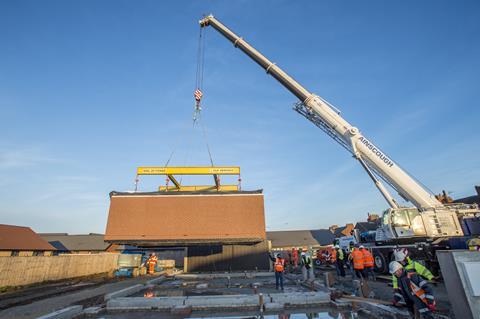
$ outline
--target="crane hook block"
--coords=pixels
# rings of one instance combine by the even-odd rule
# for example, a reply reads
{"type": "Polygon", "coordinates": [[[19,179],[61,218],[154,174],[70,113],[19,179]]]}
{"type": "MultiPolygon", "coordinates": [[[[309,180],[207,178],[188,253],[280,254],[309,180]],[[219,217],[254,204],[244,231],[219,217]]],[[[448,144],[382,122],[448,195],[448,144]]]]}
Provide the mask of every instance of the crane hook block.
{"type": "Polygon", "coordinates": [[[200,102],[200,101],[203,96],[203,94],[201,90],[200,89],[196,89],[194,93],[195,100],[198,102],[200,102]]]}

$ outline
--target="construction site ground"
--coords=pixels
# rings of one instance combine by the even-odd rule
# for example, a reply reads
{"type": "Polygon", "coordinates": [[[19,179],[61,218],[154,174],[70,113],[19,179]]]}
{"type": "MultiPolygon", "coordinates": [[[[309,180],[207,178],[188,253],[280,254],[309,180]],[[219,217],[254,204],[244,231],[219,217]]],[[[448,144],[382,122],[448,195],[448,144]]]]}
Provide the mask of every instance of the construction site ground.
{"type": "MultiPolygon", "coordinates": [[[[98,314],[92,314],[89,318],[147,318],[212,317],[227,316],[216,312],[196,312],[182,315],[152,311],[137,312],[125,311],[106,311],[105,295],[111,293],[140,284],[145,286],[141,289],[128,294],[127,297],[147,297],[210,296],[246,295],[261,294],[265,295],[279,293],[289,294],[308,293],[315,286],[317,290],[329,291],[325,286],[324,278],[326,272],[335,272],[334,266],[323,266],[316,269],[316,285],[301,284],[301,273],[287,273],[284,284],[285,288],[283,292],[276,290],[274,273],[257,274],[248,272],[229,275],[224,273],[220,275],[198,274],[187,274],[170,277],[166,280],[154,285],[145,285],[157,276],[145,276],[133,278],[118,278],[96,277],[39,285],[0,294],[0,318],[35,318],[48,313],[74,305],[80,305],[84,307],[100,307],[98,314]]],[[[350,318],[352,314],[352,309],[338,309],[330,307],[317,308],[312,307],[305,309],[283,310],[272,317],[267,313],[264,318],[279,318],[283,315],[293,318],[337,318],[341,315],[350,318]]],[[[368,286],[373,292],[373,298],[389,302],[392,298],[392,287],[388,276],[380,276],[377,281],[368,280],[368,286]]],[[[450,310],[450,303],[444,285],[440,283],[434,287],[437,300],[439,318],[455,318],[450,310]]],[[[351,275],[347,272],[347,277],[335,281],[333,288],[338,291],[343,291],[347,296],[356,293],[351,275]]],[[[243,310],[241,313],[229,312],[228,316],[244,317],[256,317],[257,312],[248,313],[243,310]]],[[[373,318],[361,312],[354,311],[357,318],[373,318]]]]}
{"type": "Polygon", "coordinates": [[[102,304],[104,295],[130,286],[139,283],[144,283],[152,278],[147,276],[132,278],[110,278],[103,276],[63,281],[54,283],[36,285],[0,294],[0,319],[19,318],[25,319],[36,318],[42,315],[73,305],[80,305],[87,307],[102,304]]]}
{"type": "MultiPolygon", "coordinates": [[[[373,292],[372,298],[383,300],[389,302],[393,301],[393,290],[391,280],[391,276],[387,275],[377,275],[376,281],[370,280],[367,281],[368,286],[373,292]]],[[[433,286],[438,310],[437,313],[455,319],[445,286],[443,282],[439,282],[433,286]]],[[[342,291],[348,294],[353,294],[355,290],[353,283],[352,277],[347,268],[346,271],[346,278],[338,278],[335,274],[335,283],[333,287],[342,291]]],[[[324,266],[318,267],[316,272],[319,278],[322,278],[323,274],[328,271],[336,274],[336,271],[333,265],[331,266],[324,266]]]]}

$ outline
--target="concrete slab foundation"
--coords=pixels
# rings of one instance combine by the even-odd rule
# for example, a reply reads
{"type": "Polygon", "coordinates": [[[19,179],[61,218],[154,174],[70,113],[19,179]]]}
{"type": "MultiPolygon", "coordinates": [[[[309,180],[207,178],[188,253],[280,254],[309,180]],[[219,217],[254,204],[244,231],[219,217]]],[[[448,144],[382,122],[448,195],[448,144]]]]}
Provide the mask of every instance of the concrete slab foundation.
{"type": "Polygon", "coordinates": [[[75,305],[77,306],[73,306],[56,311],[37,318],[38,319],[71,319],[81,314],[82,313],[83,307],[79,305],[75,305]]]}
{"type": "MultiPolygon", "coordinates": [[[[113,311],[138,310],[170,310],[183,306],[190,307],[195,311],[234,309],[261,309],[261,303],[259,300],[259,295],[221,295],[219,296],[200,296],[178,297],[156,297],[152,298],[134,297],[123,297],[110,299],[107,303],[107,311],[113,311]]],[[[268,294],[263,296],[263,303],[266,309],[279,309],[296,307],[325,306],[330,306],[330,298],[329,294],[322,292],[307,292],[303,293],[293,293],[285,294],[281,293],[275,294],[268,294]]]]}
{"type": "Polygon", "coordinates": [[[141,284],[137,284],[130,287],[125,288],[111,293],[107,294],[104,296],[104,300],[107,301],[113,298],[122,297],[128,296],[138,292],[145,288],[145,285],[141,284]]]}

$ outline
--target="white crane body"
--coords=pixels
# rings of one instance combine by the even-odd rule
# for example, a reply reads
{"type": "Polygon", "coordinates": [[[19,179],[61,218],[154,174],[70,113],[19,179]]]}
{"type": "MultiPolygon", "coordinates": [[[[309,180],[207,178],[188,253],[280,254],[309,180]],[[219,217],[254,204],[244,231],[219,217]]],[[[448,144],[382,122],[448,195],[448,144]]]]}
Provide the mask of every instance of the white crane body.
{"type": "Polygon", "coordinates": [[[459,236],[463,235],[457,216],[458,210],[445,206],[400,167],[375,144],[341,116],[339,111],[319,96],[310,92],[276,65],[211,15],[200,20],[201,27],[211,26],[222,34],[238,48],[245,53],[300,100],[295,107],[296,111],[300,113],[319,127],[353,154],[367,172],[391,208],[386,214],[390,222],[384,222],[383,232],[386,238],[399,237],[426,236],[430,237],[451,236],[459,236]],[[377,177],[383,179],[397,191],[401,197],[411,202],[417,209],[401,208],[377,177]],[[408,225],[395,225],[394,217],[406,218],[408,225]]]}

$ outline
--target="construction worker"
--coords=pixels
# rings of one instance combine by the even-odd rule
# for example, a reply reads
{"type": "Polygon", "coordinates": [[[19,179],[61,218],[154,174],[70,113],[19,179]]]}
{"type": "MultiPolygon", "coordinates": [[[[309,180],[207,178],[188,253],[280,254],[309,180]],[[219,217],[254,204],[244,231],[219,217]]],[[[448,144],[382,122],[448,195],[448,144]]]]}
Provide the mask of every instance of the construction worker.
{"type": "Polygon", "coordinates": [[[373,280],[377,280],[376,279],[374,271],[374,259],[372,253],[362,245],[359,246],[360,250],[363,254],[364,266],[364,273],[366,277],[366,279],[369,279],[369,275],[371,275],[373,280]]]}
{"type": "Polygon", "coordinates": [[[355,273],[352,261],[351,255],[355,247],[354,246],[354,242],[352,241],[350,241],[349,246],[346,251],[347,256],[346,257],[346,265],[349,270],[353,280],[353,277],[354,279],[355,273]]]}
{"type": "Polygon", "coordinates": [[[353,269],[356,276],[361,280],[365,277],[364,272],[364,259],[363,254],[358,247],[354,247],[354,250],[350,253],[349,258],[351,262],[353,265],[353,269]]]}
{"type": "Polygon", "coordinates": [[[330,264],[335,264],[336,262],[337,254],[335,249],[333,248],[334,249],[329,249],[330,253],[330,264]]]}
{"type": "Polygon", "coordinates": [[[146,263],[148,267],[148,272],[149,274],[153,274],[155,271],[155,267],[157,263],[158,259],[154,252],[149,255],[149,257],[146,262],[146,263]]]}
{"type": "Polygon", "coordinates": [[[468,249],[472,251],[480,251],[480,238],[476,237],[478,238],[472,238],[467,241],[468,249]]]}
{"type": "Polygon", "coordinates": [[[312,259],[310,255],[305,253],[306,252],[302,252],[301,255],[301,262],[303,279],[305,282],[309,280],[314,282],[314,277],[313,264],[312,259]]]}
{"type": "Polygon", "coordinates": [[[282,258],[280,253],[277,253],[274,258],[271,254],[269,257],[272,261],[275,275],[276,283],[276,288],[278,291],[279,287],[283,290],[284,290],[283,285],[283,274],[285,270],[285,262],[286,262],[284,258],[282,258]]]}
{"type": "MultiPolygon", "coordinates": [[[[413,270],[419,275],[427,280],[431,280],[435,277],[433,275],[426,267],[419,263],[414,261],[408,257],[408,250],[404,248],[400,249],[395,249],[393,254],[394,260],[398,262],[407,270],[413,270]]],[[[398,289],[397,277],[392,275],[392,280],[393,290],[398,289]]]]}
{"type": "Polygon", "coordinates": [[[339,245],[335,245],[335,249],[334,250],[336,253],[336,265],[337,275],[343,277],[345,277],[344,260],[345,256],[344,255],[343,249],[341,249],[339,245]]]}
{"type": "Polygon", "coordinates": [[[392,261],[389,265],[389,270],[391,274],[397,278],[398,284],[398,288],[394,296],[393,304],[398,305],[401,301],[405,302],[408,309],[415,318],[415,311],[416,309],[422,318],[434,318],[431,312],[435,311],[435,300],[433,295],[433,291],[428,282],[418,275],[413,269],[407,270],[397,261],[392,261]]]}
{"type": "Polygon", "coordinates": [[[298,260],[299,258],[298,254],[298,250],[294,248],[292,248],[292,255],[294,271],[297,271],[298,267],[298,260]]]}

